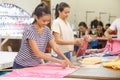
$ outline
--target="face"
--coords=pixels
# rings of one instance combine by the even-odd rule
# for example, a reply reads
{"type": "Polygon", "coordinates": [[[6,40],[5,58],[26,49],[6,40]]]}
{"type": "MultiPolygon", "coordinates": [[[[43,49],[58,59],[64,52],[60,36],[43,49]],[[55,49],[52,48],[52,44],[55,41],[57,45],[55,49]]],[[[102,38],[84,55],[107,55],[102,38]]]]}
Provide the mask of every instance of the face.
{"type": "Polygon", "coordinates": [[[102,31],[102,26],[97,26],[97,30],[99,31],[102,31]]]}
{"type": "Polygon", "coordinates": [[[43,17],[38,18],[36,17],[37,24],[41,25],[40,26],[40,27],[44,27],[48,25],[50,22],[50,14],[46,14],[46,15],[41,16],[43,17]]]}
{"type": "Polygon", "coordinates": [[[85,33],[87,29],[85,27],[81,26],[79,26],[79,30],[84,33],[85,33]]]}
{"type": "Polygon", "coordinates": [[[61,13],[59,10],[59,17],[63,18],[61,19],[65,19],[69,16],[70,12],[70,9],[71,8],[68,7],[64,8],[64,9],[61,13]]]}
{"type": "Polygon", "coordinates": [[[110,26],[105,26],[106,31],[109,27],[110,26]]]}

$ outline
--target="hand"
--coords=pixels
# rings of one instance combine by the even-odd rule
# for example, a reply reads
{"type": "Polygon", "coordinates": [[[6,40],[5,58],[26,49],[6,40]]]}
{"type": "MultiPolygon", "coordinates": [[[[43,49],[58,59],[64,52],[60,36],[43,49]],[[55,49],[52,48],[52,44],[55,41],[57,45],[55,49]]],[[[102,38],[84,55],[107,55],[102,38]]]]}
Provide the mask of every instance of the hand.
{"type": "Polygon", "coordinates": [[[66,60],[61,60],[62,67],[64,70],[67,66],[68,68],[68,64],[66,60]]]}
{"type": "Polygon", "coordinates": [[[85,38],[86,41],[89,42],[93,39],[92,38],[90,35],[86,35],[85,38]]]}
{"type": "Polygon", "coordinates": [[[71,68],[78,68],[67,59],[66,60],[68,64],[68,67],[71,68]]]}
{"type": "Polygon", "coordinates": [[[71,63],[69,64],[69,68],[79,68],[71,63]]]}
{"type": "Polygon", "coordinates": [[[84,38],[76,38],[75,40],[75,44],[82,44],[84,40],[84,38]]]}
{"type": "Polygon", "coordinates": [[[108,40],[108,41],[112,41],[112,37],[111,36],[107,36],[108,40]]]}

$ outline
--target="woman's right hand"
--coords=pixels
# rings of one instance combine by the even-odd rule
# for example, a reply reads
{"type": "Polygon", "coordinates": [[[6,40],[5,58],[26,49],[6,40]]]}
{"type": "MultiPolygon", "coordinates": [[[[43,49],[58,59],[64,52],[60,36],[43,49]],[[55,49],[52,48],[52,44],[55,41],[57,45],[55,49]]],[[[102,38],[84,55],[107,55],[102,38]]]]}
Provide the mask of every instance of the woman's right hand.
{"type": "Polygon", "coordinates": [[[67,67],[74,68],[78,68],[75,66],[70,62],[66,60],[62,60],[61,62],[63,70],[64,69],[67,67]]]}
{"type": "Polygon", "coordinates": [[[74,42],[76,43],[74,44],[82,44],[84,40],[84,38],[76,38],[74,42]]]}
{"type": "Polygon", "coordinates": [[[64,70],[67,66],[68,67],[69,64],[68,64],[66,60],[61,60],[62,67],[64,70]]]}

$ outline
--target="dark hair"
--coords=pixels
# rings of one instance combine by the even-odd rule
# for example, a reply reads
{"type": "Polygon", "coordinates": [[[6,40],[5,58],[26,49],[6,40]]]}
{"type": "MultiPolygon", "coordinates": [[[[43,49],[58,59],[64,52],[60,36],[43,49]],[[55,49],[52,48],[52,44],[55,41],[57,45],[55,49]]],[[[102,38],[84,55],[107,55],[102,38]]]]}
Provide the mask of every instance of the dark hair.
{"type": "Polygon", "coordinates": [[[102,21],[98,21],[97,24],[97,26],[102,26],[102,33],[100,33],[98,34],[97,32],[97,36],[102,37],[104,34],[105,30],[103,26],[104,26],[102,21]]]}
{"type": "Polygon", "coordinates": [[[61,3],[56,5],[55,12],[55,17],[56,19],[59,15],[59,14],[58,10],[59,11],[61,12],[65,9],[63,8],[70,7],[67,3],[63,2],[61,2],[61,3]]]}
{"type": "Polygon", "coordinates": [[[103,23],[104,22],[98,21],[96,25],[97,26],[102,26],[103,28],[103,23]]]}
{"type": "Polygon", "coordinates": [[[93,30],[93,28],[97,28],[97,26],[98,20],[96,19],[90,22],[92,23],[90,25],[93,30]]]}
{"type": "MultiPolygon", "coordinates": [[[[32,15],[33,17],[34,15],[37,16],[39,18],[46,14],[51,14],[50,9],[44,4],[46,3],[42,3],[38,5],[33,12],[32,15]]],[[[37,22],[36,21],[35,19],[33,23],[37,22]]]]}
{"type": "Polygon", "coordinates": [[[80,27],[81,26],[85,27],[87,30],[88,28],[85,22],[80,22],[78,26],[80,27]]]}
{"type": "Polygon", "coordinates": [[[107,23],[106,26],[108,26],[108,27],[112,25],[109,23],[107,23]]]}

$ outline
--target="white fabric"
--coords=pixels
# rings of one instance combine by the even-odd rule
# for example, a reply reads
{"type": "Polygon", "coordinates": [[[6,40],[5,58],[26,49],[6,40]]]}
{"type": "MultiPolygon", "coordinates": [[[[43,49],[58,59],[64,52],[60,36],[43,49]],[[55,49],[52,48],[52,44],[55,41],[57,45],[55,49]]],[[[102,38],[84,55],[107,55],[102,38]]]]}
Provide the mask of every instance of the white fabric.
{"type": "Polygon", "coordinates": [[[120,38],[120,18],[118,19],[117,19],[114,21],[113,22],[109,28],[112,30],[117,30],[117,37],[120,38]]]}
{"type": "Polygon", "coordinates": [[[14,59],[17,54],[17,52],[0,52],[0,69],[8,68],[13,66],[14,59]]]}
{"type": "MultiPolygon", "coordinates": [[[[70,25],[66,20],[66,24],[62,19],[58,18],[55,20],[54,19],[51,29],[52,27],[52,33],[53,31],[59,33],[61,37],[61,39],[67,41],[68,39],[68,41],[73,40],[74,40],[74,34],[70,25]]],[[[63,52],[64,53],[69,51],[73,51],[73,45],[58,45],[63,52]]]]}

